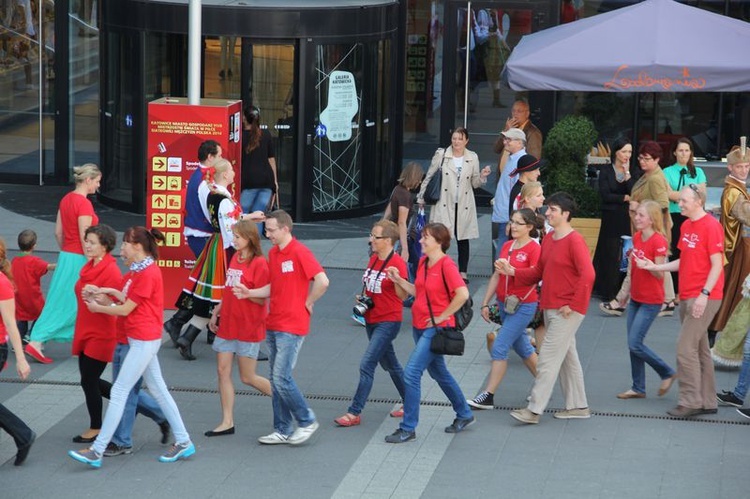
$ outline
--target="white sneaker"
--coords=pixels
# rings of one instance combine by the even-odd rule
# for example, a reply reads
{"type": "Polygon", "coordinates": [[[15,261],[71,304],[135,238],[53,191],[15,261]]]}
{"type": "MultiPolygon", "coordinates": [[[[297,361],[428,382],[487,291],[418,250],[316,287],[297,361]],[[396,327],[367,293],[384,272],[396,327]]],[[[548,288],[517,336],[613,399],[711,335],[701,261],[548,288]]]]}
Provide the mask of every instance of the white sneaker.
{"type": "Polygon", "coordinates": [[[262,444],[269,445],[289,444],[289,436],[283,435],[278,432],[274,432],[272,433],[258,438],[258,442],[262,444]]]}
{"type": "Polygon", "coordinates": [[[314,433],[319,427],[319,423],[316,421],[306,427],[298,427],[294,432],[288,439],[288,443],[292,445],[298,445],[303,443],[307,441],[314,433]]]}

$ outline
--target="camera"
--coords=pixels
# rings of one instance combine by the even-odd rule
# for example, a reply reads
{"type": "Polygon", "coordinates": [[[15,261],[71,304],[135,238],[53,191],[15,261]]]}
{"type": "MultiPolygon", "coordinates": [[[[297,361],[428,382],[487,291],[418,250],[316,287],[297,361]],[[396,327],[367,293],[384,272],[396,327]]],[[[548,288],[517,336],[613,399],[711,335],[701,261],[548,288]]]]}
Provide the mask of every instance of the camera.
{"type": "Polygon", "coordinates": [[[374,306],[372,298],[366,295],[356,295],[356,299],[357,303],[353,306],[353,313],[358,316],[363,317],[366,312],[374,306]]]}

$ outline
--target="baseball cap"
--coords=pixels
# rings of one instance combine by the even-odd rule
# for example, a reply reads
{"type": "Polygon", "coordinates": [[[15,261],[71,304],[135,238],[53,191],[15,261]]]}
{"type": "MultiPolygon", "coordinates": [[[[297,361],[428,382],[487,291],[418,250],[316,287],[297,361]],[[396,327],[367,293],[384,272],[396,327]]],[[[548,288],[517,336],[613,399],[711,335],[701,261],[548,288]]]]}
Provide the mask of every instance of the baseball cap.
{"type": "Polygon", "coordinates": [[[505,137],[511,139],[524,140],[525,142],[526,136],[522,129],[516,128],[511,128],[506,131],[500,133],[505,137]]]}

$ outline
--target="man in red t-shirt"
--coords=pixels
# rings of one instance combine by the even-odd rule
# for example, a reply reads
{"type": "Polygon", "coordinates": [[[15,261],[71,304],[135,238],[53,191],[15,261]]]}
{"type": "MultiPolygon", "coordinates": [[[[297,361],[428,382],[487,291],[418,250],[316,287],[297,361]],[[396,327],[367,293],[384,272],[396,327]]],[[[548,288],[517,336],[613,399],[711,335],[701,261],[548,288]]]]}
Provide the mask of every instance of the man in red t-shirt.
{"type": "Polygon", "coordinates": [[[669,263],[655,264],[648,260],[636,260],[637,265],[643,269],[670,272],[679,271],[680,318],[682,323],[677,346],[677,358],[679,389],[678,406],[666,412],[671,416],[682,418],[717,413],[717,406],[713,360],[710,353],[707,329],[720,307],[723,295],[724,279],[723,259],[724,255],[724,235],[722,225],[704,210],[705,192],[691,184],[680,191],[678,203],[682,214],[688,218],[682,223],[678,245],[680,258],[669,263]]]}
{"type": "Polygon", "coordinates": [[[505,259],[500,259],[498,265],[501,274],[515,276],[517,283],[523,286],[531,286],[543,280],[540,302],[547,331],[539,353],[536,377],[528,407],[510,412],[511,416],[524,423],[536,424],[549,401],[558,375],[565,400],[565,410],[553,414],[556,419],[585,419],[591,417],[585,392],[583,373],[576,347],[575,336],[587,312],[595,275],[588,248],[582,236],[571,227],[570,220],[576,206],[572,196],[563,192],[557,192],[544,201],[548,208],[546,214],[547,221],[554,230],[546,235],[542,242],[541,255],[538,265],[534,267],[516,269],[505,259]]]}
{"type": "Polygon", "coordinates": [[[291,235],[293,223],[289,214],[282,210],[277,210],[268,215],[265,222],[266,234],[273,246],[268,255],[270,284],[253,290],[245,289],[238,291],[238,298],[270,298],[270,307],[266,322],[271,378],[274,421],[274,432],[259,438],[259,443],[268,445],[283,444],[299,445],[308,440],[319,426],[314,414],[292,377],[292,372],[305,337],[308,333],[314,304],[327,290],[329,283],[327,275],[310,250],[291,235]],[[292,432],[295,419],[298,428],[292,432]]]}

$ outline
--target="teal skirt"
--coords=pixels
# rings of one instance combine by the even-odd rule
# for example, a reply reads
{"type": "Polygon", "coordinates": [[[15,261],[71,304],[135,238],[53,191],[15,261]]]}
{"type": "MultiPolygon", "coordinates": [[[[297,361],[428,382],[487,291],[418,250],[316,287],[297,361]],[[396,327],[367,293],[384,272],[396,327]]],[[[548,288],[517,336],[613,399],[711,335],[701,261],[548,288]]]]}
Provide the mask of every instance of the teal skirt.
{"type": "Polygon", "coordinates": [[[50,341],[65,342],[72,342],[77,311],[77,302],[74,287],[79,278],[80,271],[87,261],[85,256],[78,254],[61,251],[58,258],[57,266],[53,274],[49,290],[46,297],[45,305],[39,318],[34,324],[30,337],[31,341],[46,342],[50,341]]]}

